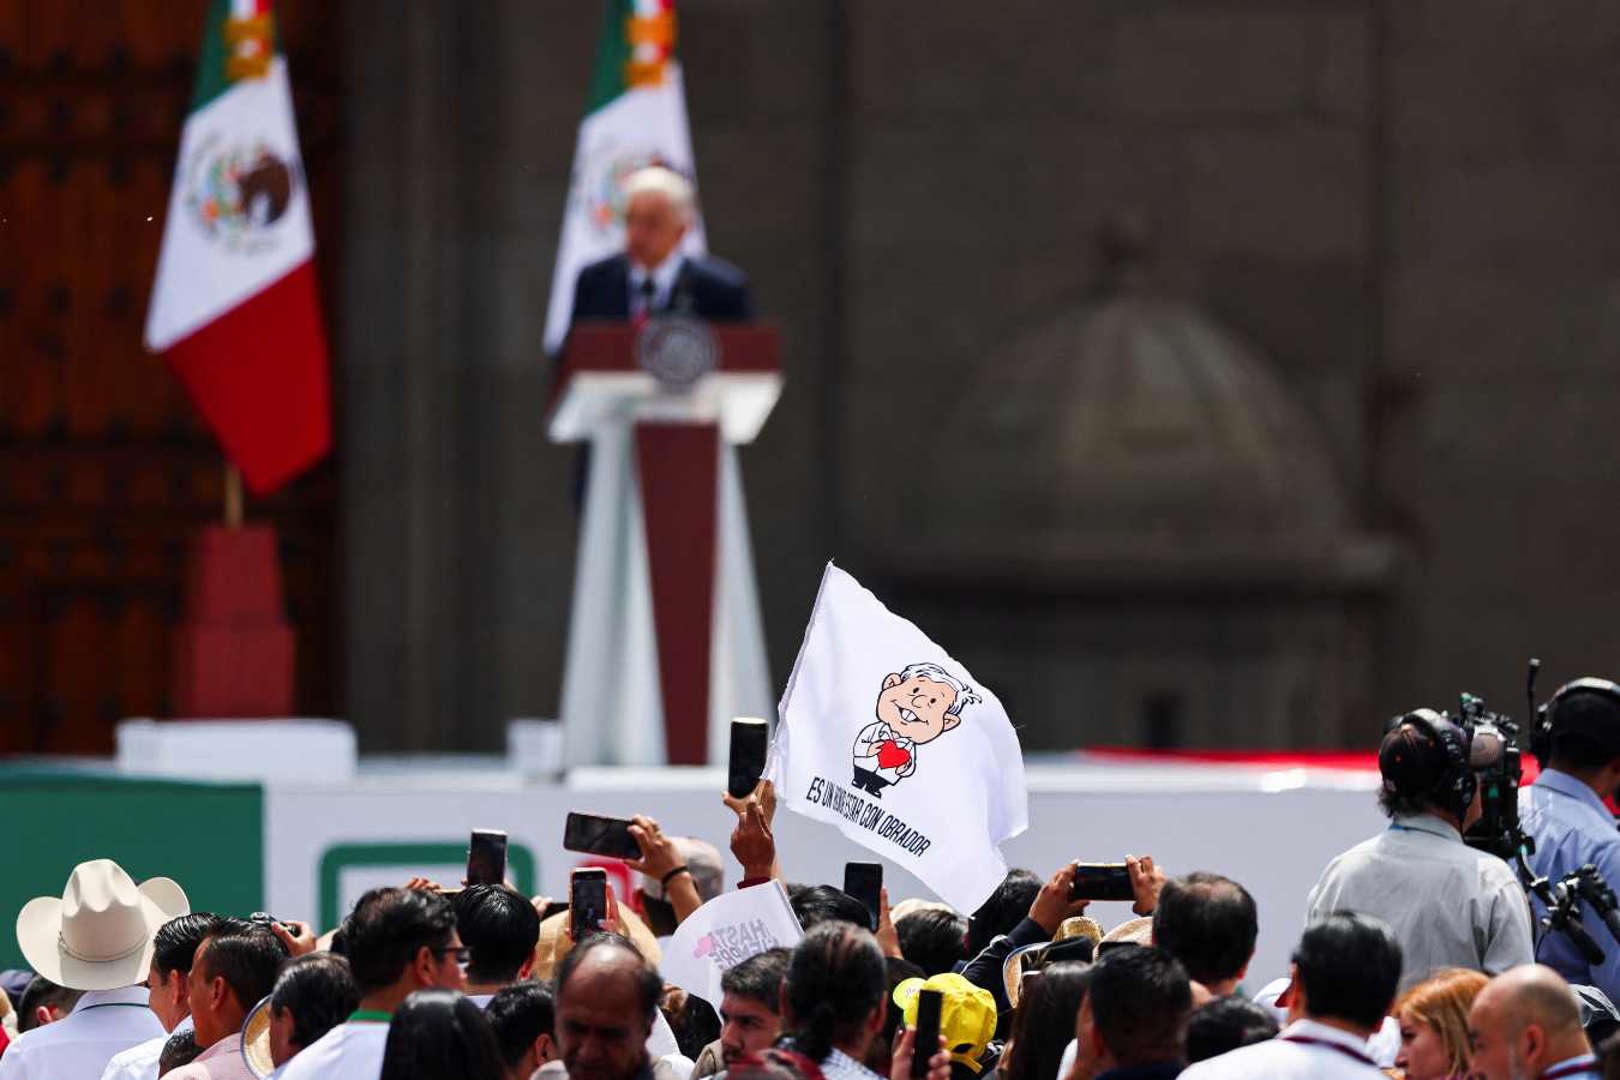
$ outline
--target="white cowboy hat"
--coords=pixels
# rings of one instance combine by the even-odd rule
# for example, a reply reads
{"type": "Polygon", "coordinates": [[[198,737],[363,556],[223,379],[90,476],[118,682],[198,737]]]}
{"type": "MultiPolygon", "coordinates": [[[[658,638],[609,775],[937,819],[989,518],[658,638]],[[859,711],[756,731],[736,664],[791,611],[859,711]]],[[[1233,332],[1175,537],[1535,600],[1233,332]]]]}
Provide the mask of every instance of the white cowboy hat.
{"type": "Polygon", "coordinates": [[[30,900],[17,916],[17,940],[26,961],[39,975],[66,988],[84,991],[117,989],[133,985],[146,978],[153,954],[153,934],[168,920],[189,913],[189,903],[181,887],[170,878],[152,878],[137,886],[125,871],[112,860],[100,859],[78,864],[71,873],[61,898],[43,897],[30,900]]]}
{"type": "Polygon", "coordinates": [[[271,998],[267,995],[248,1013],[244,1021],[241,1034],[241,1055],[248,1070],[259,1080],[266,1080],[276,1068],[270,1051],[271,998]]]}

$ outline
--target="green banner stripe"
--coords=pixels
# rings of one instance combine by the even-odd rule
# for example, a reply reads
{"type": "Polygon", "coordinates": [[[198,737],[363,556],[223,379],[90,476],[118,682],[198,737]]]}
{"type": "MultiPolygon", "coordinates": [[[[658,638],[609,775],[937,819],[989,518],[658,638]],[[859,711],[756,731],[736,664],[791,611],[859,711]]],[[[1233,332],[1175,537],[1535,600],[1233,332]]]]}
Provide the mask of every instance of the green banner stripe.
{"type": "MultiPolygon", "coordinates": [[[[422,868],[430,865],[463,864],[468,856],[465,843],[425,841],[402,842],[349,843],[330,846],[322,855],[319,870],[319,932],[335,929],[348,912],[341,910],[341,874],[346,869],[381,866],[422,868]]],[[[514,887],[526,896],[533,895],[536,879],[536,861],[531,850],[522,844],[510,843],[508,849],[508,868],[514,887]]]]}
{"type": "Polygon", "coordinates": [[[0,969],[24,965],[13,930],[20,907],[36,896],[61,896],[74,865],[97,858],[113,858],[138,882],[157,875],[175,879],[186,892],[192,909],[244,915],[262,908],[264,895],[263,792],[259,784],[151,780],[69,770],[8,767],[0,772],[0,819],[14,826],[4,874],[0,874],[0,969]]]}

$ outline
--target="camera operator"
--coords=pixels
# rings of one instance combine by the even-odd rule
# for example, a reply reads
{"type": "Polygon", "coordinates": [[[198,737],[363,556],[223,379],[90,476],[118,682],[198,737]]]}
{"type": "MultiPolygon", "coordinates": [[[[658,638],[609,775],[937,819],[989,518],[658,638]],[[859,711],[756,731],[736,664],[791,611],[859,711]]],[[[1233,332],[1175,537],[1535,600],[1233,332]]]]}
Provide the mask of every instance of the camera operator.
{"type": "MultiPolygon", "coordinates": [[[[1380,834],[1333,859],[1308,897],[1308,923],[1315,923],[1336,909],[1377,916],[1392,926],[1405,958],[1401,989],[1417,983],[1438,967],[1463,967],[1495,974],[1532,960],[1532,934],[1529,905],[1512,868],[1499,857],[1467,847],[1461,835],[1482,815],[1477,771],[1497,763],[1471,759],[1471,732],[1432,710],[1422,709],[1403,715],[1382,741],[1378,759],[1383,782],[1378,802],[1392,823],[1380,834]]],[[[1480,751],[1501,750],[1481,744],[1480,751]]]]}
{"type": "MultiPolygon", "coordinates": [[[[1587,864],[1593,864],[1610,889],[1620,886],[1620,834],[1603,800],[1620,786],[1620,686],[1606,680],[1586,678],[1566,685],[1551,698],[1546,714],[1550,743],[1544,749],[1546,766],[1532,785],[1519,791],[1521,827],[1534,839],[1535,852],[1528,861],[1536,874],[1556,881],[1587,864]]],[[[1547,933],[1538,949],[1538,958],[1572,983],[1596,985],[1613,1000],[1620,1000],[1620,945],[1608,933],[1589,905],[1582,905],[1582,927],[1605,953],[1601,965],[1590,965],[1566,934],[1547,933]]],[[[1539,900],[1533,900],[1538,918],[1546,914],[1539,900]]]]}

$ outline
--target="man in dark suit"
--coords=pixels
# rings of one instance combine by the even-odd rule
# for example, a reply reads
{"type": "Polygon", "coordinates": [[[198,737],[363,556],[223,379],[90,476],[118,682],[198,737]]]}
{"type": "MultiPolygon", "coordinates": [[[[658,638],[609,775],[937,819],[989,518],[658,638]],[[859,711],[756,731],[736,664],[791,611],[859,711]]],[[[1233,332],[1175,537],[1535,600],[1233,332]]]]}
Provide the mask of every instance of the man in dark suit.
{"type": "Polygon", "coordinates": [[[738,268],[715,257],[683,254],[679,246],[696,212],[692,185],[677,173],[659,165],[638,170],[626,181],[626,251],[583,267],[576,281],[572,320],[627,321],[651,315],[680,314],[712,321],[746,321],[755,316],[747,278],[738,268]]]}

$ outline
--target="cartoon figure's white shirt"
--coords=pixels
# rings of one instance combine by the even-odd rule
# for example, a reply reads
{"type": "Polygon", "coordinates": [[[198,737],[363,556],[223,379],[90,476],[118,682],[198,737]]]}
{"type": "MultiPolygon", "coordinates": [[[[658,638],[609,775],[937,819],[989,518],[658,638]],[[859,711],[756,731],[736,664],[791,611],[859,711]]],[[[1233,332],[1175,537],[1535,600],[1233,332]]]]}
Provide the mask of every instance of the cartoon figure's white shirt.
{"type": "Polygon", "coordinates": [[[853,747],[854,765],[874,773],[891,784],[914,773],[916,764],[916,745],[914,741],[898,734],[886,722],[879,720],[868,725],[858,733],[853,747]],[[900,753],[904,754],[904,761],[897,760],[900,753]]]}

